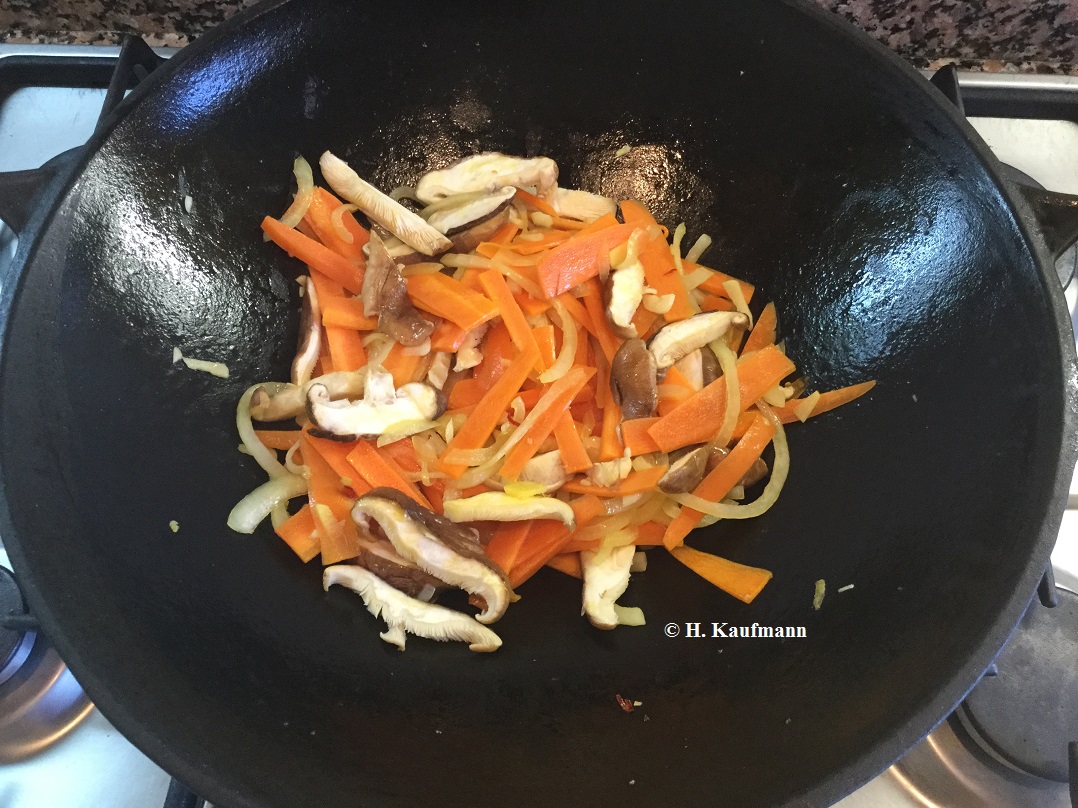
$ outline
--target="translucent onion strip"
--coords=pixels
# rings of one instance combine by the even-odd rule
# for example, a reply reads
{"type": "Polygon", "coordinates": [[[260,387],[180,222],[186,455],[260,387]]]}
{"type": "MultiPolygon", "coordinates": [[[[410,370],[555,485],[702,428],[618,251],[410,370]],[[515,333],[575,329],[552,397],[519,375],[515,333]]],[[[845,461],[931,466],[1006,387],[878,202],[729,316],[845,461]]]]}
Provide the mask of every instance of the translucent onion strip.
{"type": "Polygon", "coordinates": [[[294,160],[293,170],[297,184],[297,191],[292,203],[280,218],[280,222],[291,228],[295,228],[305,216],[313,196],[314,187],[312,170],[309,163],[300,155],[294,160]]]}
{"type": "Polygon", "coordinates": [[[713,503],[691,494],[676,494],[671,497],[681,504],[701,513],[725,519],[745,519],[757,517],[767,511],[777,501],[789,473],[789,452],[784,430],[780,420],[766,404],[758,403],[758,408],[775,427],[776,431],[773,439],[775,458],[770,478],[759,498],[752,502],[744,505],[736,505],[721,503],[713,503]]]}
{"type": "Polygon", "coordinates": [[[710,343],[710,348],[718,359],[726,381],[726,407],[722,423],[712,442],[718,447],[726,447],[731,440],[741,408],[740,391],[736,357],[724,339],[718,339],[710,343]]]}
{"type": "Polygon", "coordinates": [[[308,485],[304,477],[287,473],[282,476],[274,477],[248,494],[233,508],[228,517],[227,524],[233,531],[250,535],[264,519],[276,508],[282,505],[290,499],[307,493],[308,485]]]}
{"type": "Polygon", "coordinates": [[[729,280],[722,284],[738,312],[745,314],[749,319],[748,330],[753,327],[753,318],[739,282],[735,280],[729,280]]]}
{"type": "Polygon", "coordinates": [[[685,260],[693,263],[697,263],[704,253],[712,244],[712,240],[710,236],[706,234],[702,234],[685,255],[685,260]]]}
{"type": "Polygon", "coordinates": [[[274,387],[276,383],[255,384],[247,389],[241,397],[237,405],[236,416],[237,431],[247,451],[270,477],[279,477],[287,474],[288,470],[278,460],[275,452],[264,445],[258,438],[253,428],[250,412],[250,402],[254,392],[260,388],[266,388],[271,395],[275,392],[274,387]]]}
{"type": "Polygon", "coordinates": [[[346,212],[350,213],[359,210],[358,206],[351,203],[338,205],[331,213],[331,224],[335,232],[340,239],[346,243],[351,244],[354,242],[354,235],[344,226],[343,217],[346,212]]]}
{"type": "Polygon", "coordinates": [[[578,345],[578,334],[575,322],[559,301],[555,300],[551,302],[561,324],[562,338],[562,346],[561,351],[553,364],[539,376],[539,381],[544,384],[556,381],[564,376],[572,367],[576,356],[578,345]]]}
{"type": "Polygon", "coordinates": [[[684,237],[686,230],[686,226],[684,222],[676,226],[670,248],[678,274],[684,276],[684,268],[681,250],[681,243],[684,237]]]}

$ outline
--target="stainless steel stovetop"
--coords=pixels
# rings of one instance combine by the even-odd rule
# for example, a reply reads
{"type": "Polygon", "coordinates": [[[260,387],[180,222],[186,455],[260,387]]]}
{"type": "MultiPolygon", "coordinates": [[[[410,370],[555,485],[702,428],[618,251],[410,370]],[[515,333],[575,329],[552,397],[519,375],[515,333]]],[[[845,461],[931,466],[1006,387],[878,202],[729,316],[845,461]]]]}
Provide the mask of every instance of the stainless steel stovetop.
{"type": "MultiPolygon", "coordinates": [[[[163,805],[171,778],[124,739],[97,710],[73,700],[41,749],[16,762],[5,762],[0,738],[0,808],[142,808],[163,805]]],[[[57,154],[85,142],[93,130],[106,91],[100,77],[116,59],[119,48],[75,46],[0,46],[0,172],[35,168],[57,154]],[[12,85],[6,67],[28,56],[43,57],[41,71],[12,85]]],[[[953,715],[901,760],[863,788],[837,804],[841,808],[1065,808],[1070,805],[1067,786],[1027,775],[1002,761],[970,749],[967,726],[953,715]]],[[[1029,175],[1051,190],[1078,194],[1078,77],[972,74],[959,74],[972,123],[1000,159],[1029,175]]],[[[1053,558],[1057,586],[1078,594],[1078,479],[1074,480],[1053,558]]],[[[0,280],[14,253],[14,235],[0,223],[0,280]]],[[[0,670],[0,736],[7,724],[30,721],[26,716],[5,715],[5,684],[0,670]]],[[[1078,281],[1072,281],[1065,291],[1074,324],[1078,311],[1078,281]]],[[[69,690],[76,687],[71,675],[58,666],[54,680],[69,690]]],[[[0,538],[0,566],[10,566],[0,538]]]]}

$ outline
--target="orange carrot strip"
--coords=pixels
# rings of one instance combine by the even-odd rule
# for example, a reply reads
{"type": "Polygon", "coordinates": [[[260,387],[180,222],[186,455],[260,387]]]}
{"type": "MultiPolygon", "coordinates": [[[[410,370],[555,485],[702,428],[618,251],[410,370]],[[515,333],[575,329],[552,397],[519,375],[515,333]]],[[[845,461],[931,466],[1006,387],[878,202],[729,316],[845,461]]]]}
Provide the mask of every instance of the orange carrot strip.
{"type": "Polygon", "coordinates": [[[320,540],[321,561],[323,565],[334,564],[354,557],[359,554],[361,548],[356,524],[349,518],[339,519],[326,507],[312,504],[311,508],[317,535],[320,540]]]}
{"type": "Polygon", "coordinates": [[[680,546],[671,551],[677,560],[714,585],[745,603],[751,603],[772,577],[771,571],[740,564],[718,556],[693,549],[686,546],[680,546]]]}
{"type": "Polygon", "coordinates": [[[566,230],[582,232],[589,229],[589,232],[596,232],[591,227],[591,223],[559,216],[552,216],[552,227],[562,230],[566,230]]]}
{"type": "Polygon", "coordinates": [[[325,301],[337,298],[343,298],[347,297],[344,287],[332,279],[317,270],[312,269],[309,274],[310,280],[314,284],[319,300],[320,305],[325,301]]]}
{"type": "Polygon", "coordinates": [[[558,522],[550,520],[535,521],[509,575],[510,583],[515,590],[546,564],[551,558],[560,553],[565,545],[570,539],[571,534],[568,527],[558,522]]]}
{"type": "Polygon", "coordinates": [[[366,352],[359,333],[352,329],[333,326],[326,326],[324,330],[328,341],[329,351],[335,371],[347,371],[358,370],[367,364],[366,352]]]}
{"type": "Polygon", "coordinates": [[[652,453],[661,451],[650,435],[647,430],[659,421],[659,417],[642,418],[625,421],[621,424],[622,438],[626,448],[630,450],[632,456],[652,453]]]}
{"type": "MultiPolygon", "coordinates": [[[[722,423],[726,406],[726,381],[721,377],[677,406],[649,429],[649,434],[662,451],[668,452],[685,446],[710,440],[722,423]]],[[[746,410],[761,396],[795,370],[794,364],[775,346],[769,346],[738,360],[738,376],[742,410],[746,410]]]]}
{"type": "Polygon", "coordinates": [[[638,336],[644,336],[658,320],[660,315],[650,311],[641,305],[638,308],[631,321],[635,329],[638,336]]]}
{"type": "Polygon", "coordinates": [[[339,255],[323,245],[275,219],[267,216],[262,221],[262,229],[274,242],[288,253],[337,282],[354,294],[359,294],[362,288],[363,270],[359,265],[339,255]]]}
{"type": "Polygon", "coordinates": [[[335,563],[358,554],[358,533],[350,515],[353,499],[345,494],[340,476],[330,465],[309,436],[304,434],[302,444],[304,462],[308,470],[308,497],[320,542],[320,549],[323,564],[335,563]],[[326,506],[333,517],[331,524],[319,518],[319,506],[326,506]]]}
{"type": "Polygon", "coordinates": [[[341,222],[346,231],[352,235],[352,243],[347,242],[333,225],[332,219],[334,211],[344,204],[331,193],[322,187],[316,187],[304,219],[323,244],[344,258],[364,262],[363,247],[370,239],[369,232],[358,223],[350,212],[346,211],[341,215],[341,222]]]}
{"type": "Polygon", "coordinates": [[[697,288],[705,292],[723,297],[729,298],[729,294],[723,284],[732,280],[737,282],[747,302],[751,301],[755,289],[753,285],[720,271],[708,268],[689,261],[683,261],[683,269],[686,274],[690,274],[699,269],[704,268],[709,269],[711,274],[706,281],[697,288]]]}
{"type": "MultiPolygon", "coordinates": [[[[598,338],[598,333],[590,315],[580,301],[567,293],[558,296],[557,300],[562,304],[572,319],[580,325],[592,336],[598,338]]],[[[586,340],[578,340],[578,347],[581,342],[586,342],[586,340]]]]}
{"type": "Polygon", "coordinates": [[[553,383],[540,400],[550,400],[550,407],[540,415],[528,430],[506,455],[499,473],[505,480],[516,480],[524,466],[535,454],[540,446],[552,432],[573,399],[595,372],[594,368],[572,368],[564,376],[553,383]]]}
{"type": "Polygon", "coordinates": [[[287,451],[299,439],[301,434],[299,430],[255,430],[256,437],[268,448],[276,450],[287,451]]]}
{"type": "Polygon", "coordinates": [[[742,354],[747,354],[761,349],[775,343],[777,334],[777,317],[774,302],[769,302],[763,309],[752,330],[742,348],[742,354]]]}
{"type": "Polygon", "coordinates": [[[393,376],[394,384],[397,388],[406,383],[418,381],[425,363],[426,357],[405,353],[405,348],[400,343],[395,343],[383,362],[383,368],[393,376]]]}
{"type": "Polygon", "coordinates": [[[467,336],[467,332],[447,320],[442,320],[435,328],[431,338],[431,351],[454,352],[458,350],[467,336]]]}
{"type": "Polygon", "coordinates": [[[447,404],[448,409],[454,410],[466,407],[472,407],[479,403],[486,392],[477,379],[464,378],[457,381],[449,392],[447,404]]]}
{"type": "Polygon", "coordinates": [[[405,279],[409,296],[416,307],[450,321],[466,331],[470,331],[499,314],[497,306],[481,294],[468,288],[465,284],[441,273],[411,275],[405,279]]]}
{"type": "Polygon", "coordinates": [[[275,530],[277,534],[296,554],[304,563],[308,562],[320,553],[321,543],[316,531],[314,519],[309,504],[305,503],[297,513],[293,515],[275,530]]]}
{"type": "Polygon", "coordinates": [[[625,223],[630,224],[645,228],[653,225],[657,226],[657,222],[653,216],[642,203],[634,200],[624,200],[619,203],[623,219],[625,223]]]}
{"type": "Polygon", "coordinates": [[[609,213],[590,223],[589,223],[574,234],[573,238],[582,238],[613,227],[619,226],[619,222],[614,215],[609,213]]]}
{"type": "Polygon", "coordinates": [[[445,485],[444,480],[431,480],[430,484],[421,485],[424,494],[431,503],[433,510],[439,513],[444,513],[444,505],[445,485]]]}
{"type": "Polygon", "coordinates": [[[500,245],[508,245],[516,236],[520,232],[520,228],[515,224],[507,222],[489,239],[489,243],[500,245]]]}
{"type": "Polygon", "coordinates": [[[584,235],[580,235],[544,254],[537,266],[540,287],[548,298],[552,298],[599,274],[603,266],[609,266],[609,252],[628,239],[635,228],[631,225],[617,225],[584,235]]]}
{"type": "MultiPolygon", "coordinates": [[[[538,357],[538,348],[517,357],[486,393],[449,444],[445,453],[458,449],[468,450],[481,448],[490,437],[501,416],[507,409],[531,371],[538,357]]],[[[455,479],[460,477],[468,467],[464,465],[448,463],[442,456],[436,464],[436,469],[455,479]]]]}
{"type": "Polygon", "coordinates": [[[683,402],[692,396],[696,391],[686,377],[675,367],[670,367],[667,371],[662,383],[659,387],[659,394],[657,408],[660,416],[665,416],[683,402]]]}
{"type": "Polygon", "coordinates": [[[660,295],[674,294],[674,301],[671,307],[664,315],[665,321],[670,322],[682,320],[692,316],[695,312],[691,304],[687,288],[681,275],[677,271],[669,246],[664,238],[658,237],[640,253],[639,260],[644,269],[647,283],[660,295]]]}
{"type": "Polygon", "coordinates": [[[562,490],[572,493],[589,494],[597,497],[608,498],[626,496],[654,491],[659,481],[667,470],[667,466],[661,465],[639,471],[633,471],[616,486],[609,487],[586,485],[581,481],[569,481],[562,486],[562,490]]]}
{"type": "Polygon", "coordinates": [[[352,329],[358,331],[373,331],[377,329],[378,321],[376,317],[369,318],[364,315],[362,301],[357,298],[344,296],[333,296],[324,299],[320,297],[319,302],[323,325],[352,329]]]}
{"type": "MultiPolygon", "coordinates": [[[[727,495],[761,455],[775,434],[775,426],[762,415],[757,415],[751,427],[733,448],[699,484],[693,492],[695,496],[717,503],[727,495]]],[[[687,535],[702,520],[703,514],[684,506],[668,526],[662,541],[668,550],[682,544],[687,535]]]]}
{"type": "Polygon", "coordinates": [[[518,522],[510,522],[499,525],[491,539],[485,547],[486,554],[491,561],[508,573],[515,561],[533,523],[529,520],[518,522]]]}
{"type": "Polygon", "coordinates": [[[547,367],[530,326],[512,294],[502,274],[496,270],[488,270],[479,275],[479,282],[487,296],[493,303],[506,326],[518,350],[523,354],[534,348],[538,357],[537,368],[541,371],[547,367]]]}
{"type": "Polygon", "coordinates": [[[484,390],[489,390],[515,360],[518,355],[507,327],[503,322],[499,321],[488,330],[482,343],[481,348],[483,358],[481,363],[473,372],[473,376],[480,384],[484,390]]]}
{"type": "Polygon", "coordinates": [[[590,469],[593,464],[587,452],[570,412],[566,411],[561,413],[561,417],[554,429],[555,438],[561,455],[562,463],[567,473],[577,473],[590,469]]]}
{"type": "MultiPolygon", "coordinates": [[[[852,385],[827,392],[822,393],[808,416],[810,418],[831,410],[850,402],[870,391],[877,383],[873,380],[852,385]]],[[[789,399],[784,406],[773,409],[783,423],[792,423],[799,420],[792,407],[803,399],[789,399]]]]}
{"type": "Polygon", "coordinates": [[[545,369],[553,365],[556,360],[556,352],[555,330],[553,325],[546,325],[531,329],[532,333],[540,352],[540,359],[539,366],[545,369]]]}
{"type": "Polygon", "coordinates": [[[732,301],[727,298],[708,293],[704,297],[700,305],[701,312],[734,311],[736,307],[732,301]]]}
{"type": "Polygon", "coordinates": [[[569,540],[561,549],[560,554],[577,553],[587,550],[598,550],[602,543],[602,539],[598,538],[590,539],[583,539],[575,538],[571,536],[569,540]]]}
{"type": "Polygon", "coordinates": [[[653,546],[662,545],[662,541],[666,526],[653,521],[650,521],[637,527],[637,533],[635,544],[639,546],[653,546]]]}
{"type": "Polygon", "coordinates": [[[583,526],[589,523],[605,513],[605,505],[598,497],[590,493],[585,492],[585,494],[571,501],[569,504],[573,508],[576,519],[576,524],[578,528],[583,526]]]}
{"type": "Polygon", "coordinates": [[[552,216],[557,216],[556,210],[546,201],[532,194],[520,189],[517,189],[515,198],[520,200],[524,204],[532,209],[537,210],[552,216]]]}
{"type": "Polygon", "coordinates": [[[572,577],[578,578],[582,578],[582,567],[579,553],[571,552],[562,552],[547,561],[546,565],[572,577]]]}
{"type": "Polygon", "coordinates": [[[372,442],[360,440],[348,454],[347,459],[354,470],[373,488],[385,486],[399,490],[426,508],[430,508],[431,504],[415,485],[406,479],[397,465],[388,457],[380,453],[372,442]]]}
{"type": "Polygon", "coordinates": [[[533,317],[545,312],[551,308],[551,302],[544,300],[538,300],[526,292],[522,291],[514,295],[514,296],[521,309],[527,317],[533,317]]]}
{"type": "Polygon", "coordinates": [[[622,341],[614,333],[606,316],[602,296],[602,290],[600,284],[594,279],[590,279],[584,284],[585,294],[583,300],[587,311],[595,329],[595,335],[608,362],[612,360],[622,341]]]}
{"type": "MultiPolygon", "coordinates": [[[[317,438],[304,431],[305,449],[316,451],[320,459],[325,462],[340,479],[342,485],[351,489],[357,496],[365,493],[370,490],[364,479],[358,478],[347,457],[353,446],[353,442],[345,443],[322,438],[317,438]]],[[[306,463],[306,454],[304,458],[306,463]]]]}
{"type": "Polygon", "coordinates": [[[607,461],[623,457],[623,447],[618,432],[618,428],[622,420],[621,409],[613,400],[613,396],[610,387],[610,366],[603,357],[595,356],[595,365],[598,370],[596,388],[596,402],[601,411],[600,454],[600,461],[607,461]]]}
{"type": "Polygon", "coordinates": [[[543,234],[543,238],[530,240],[517,240],[507,247],[517,254],[525,256],[539,253],[559,245],[569,240],[571,233],[564,230],[552,230],[543,234]]]}

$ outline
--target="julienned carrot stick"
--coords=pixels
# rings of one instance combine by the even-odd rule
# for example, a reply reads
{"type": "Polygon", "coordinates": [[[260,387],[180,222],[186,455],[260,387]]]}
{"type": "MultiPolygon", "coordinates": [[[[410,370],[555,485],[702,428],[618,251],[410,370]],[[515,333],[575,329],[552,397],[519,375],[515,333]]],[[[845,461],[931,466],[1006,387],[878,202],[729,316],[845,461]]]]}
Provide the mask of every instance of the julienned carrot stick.
{"type": "Polygon", "coordinates": [[[752,330],[742,348],[742,354],[747,354],[761,349],[775,343],[777,334],[777,316],[774,302],[769,302],[763,309],[752,330]]]}
{"type": "Polygon", "coordinates": [[[362,301],[357,298],[344,296],[332,296],[325,299],[319,298],[319,305],[321,312],[323,325],[347,328],[359,331],[372,331],[377,329],[378,321],[376,317],[369,318],[364,315],[362,301]]]}
{"type": "Polygon", "coordinates": [[[305,464],[308,470],[308,496],[316,530],[319,536],[323,564],[329,564],[353,557],[358,553],[358,533],[350,515],[352,499],[344,494],[340,477],[325,459],[307,434],[302,439],[302,448],[305,464]],[[322,509],[328,510],[328,518],[321,518],[322,509]]]}
{"type": "Polygon", "coordinates": [[[649,521],[637,527],[637,534],[635,542],[638,546],[653,546],[662,545],[665,531],[665,526],[653,521],[649,521]]]}
{"type": "MultiPolygon", "coordinates": [[[[649,434],[662,451],[670,452],[682,447],[711,440],[721,424],[726,410],[726,378],[720,378],[681,403],[649,429],[649,434]]],[[[742,410],[746,410],[766,392],[795,370],[794,364],[775,346],[769,346],[738,360],[737,367],[742,410]]]]}
{"type": "Polygon", "coordinates": [[[350,212],[344,211],[340,217],[342,226],[352,237],[351,243],[344,239],[333,224],[333,212],[344,204],[324,188],[316,187],[312,196],[310,205],[305,216],[305,220],[323,244],[344,258],[364,262],[363,247],[369,240],[369,232],[358,223],[350,212]]]}
{"type": "Polygon", "coordinates": [[[593,325],[595,335],[608,362],[611,362],[621,343],[613,331],[605,314],[601,287],[596,279],[590,279],[584,283],[585,293],[583,299],[586,310],[593,325]]]}
{"type": "Polygon", "coordinates": [[[518,350],[522,353],[534,348],[539,358],[537,366],[540,371],[545,370],[546,366],[543,360],[543,353],[538,350],[538,345],[530,326],[512,294],[502,274],[496,270],[489,270],[480,274],[479,279],[480,284],[487,296],[497,309],[518,350]]]}
{"type": "Polygon", "coordinates": [[[553,557],[546,562],[548,566],[572,577],[578,578],[582,578],[582,567],[579,553],[567,553],[563,552],[553,557]]]}
{"type": "Polygon", "coordinates": [[[737,308],[729,298],[722,297],[708,293],[706,293],[700,305],[702,312],[729,311],[733,311],[737,308]]]}
{"type": "MultiPolygon", "coordinates": [[[[504,372],[483,397],[447,447],[446,454],[457,449],[471,450],[481,448],[490,437],[503,413],[507,410],[534,366],[538,356],[538,349],[520,355],[504,372]]],[[[444,455],[436,462],[436,469],[456,480],[468,469],[466,465],[445,462],[444,455]]]]}
{"type": "Polygon", "coordinates": [[[677,272],[673,257],[665,238],[659,235],[639,255],[640,264],[644,267],[646,283],[657,291],[658,296],[674,295],[673,306],[663,315],[668,322],[686,319],[695,313],[690,301],[688,291],[681,275],[677,272]]]}
{"type": "Polygon", "coordinates": [[[490,238],[489,242],[498,245],[506,245],[510,243],[520,231],[519,227],[512,223],[506,223],[490,238]]]}
{"type": "Polygon", "coordinates": [[[344,258],[313,239],[267,215],[262,222],[261,228],[274,242],[288,253],[337,282],[354,294],[360,294],[362,287],[363,271],[359,265],[344,258]]]}
{"type": "Polygon", "coordinates": [[[410,382],[420,381],[418,377],[424,365],[425,357],[414,354],[405,353],[406,349],[400,343],[395,343],[383,361],[383,368],[392,375],[395,388],[410,382]]]}
{"type": "Polygon", "coordinates": [[[255,430],[255,434],[262,443],[269,448],[277,450],[286,451],[299,439],[301,434],[299,430],[255,430]]]}
{"type": "MultiPolygon", "coordinates": [[[[747,432],[728,454],[700,483],[692,493],[696,496],[716,503],[727,495],[761,455],[775,434],[775,426],[761,414],[757,416],[747,432]]],[[[668,550],[683,543],[684,539],[702,518],[704,514],[684,506],[668,526],[662,541],[668,550]]]]}
{"type": "Polygon", "coordinates": [[[601,499],[590,493],[587,493],[573,500],[569,503],[573,510],[576,518],[577,528],[583,527],[592,521],[605,513],[605,506],[601,499]]]}
{"type": "Polygon", "coordinates": [[[596,403],[601,409],[602,420],[601,424],[599,461],[607,461],[617,459],[623,456],[623,446],[617,430],[623,420],[620,406],[614,402],[610,386],[610,366],[603,357],[595,356],[595,365],[598,369],[596,391],[596,403]]]}
{"type": "Polygon", "coordinates": [[[507,573],[512,567],[533,523],[529,520],[518,522],[510,522],[499,525],[490,541],[486,545],[485,550],[489,559],[507,573]]]}
{"type": "Polygon", "coordinates": [[[657,226],[657,222],[649,211],[640,202],[633,200],[622,200],[620,204],[623,220],[628,224],[632,224],[639,227],[657,226]]]}
{"type": "Polygon", "coordinates": [[[553,325],[545,325],[536,327],[531,329],[532,333],[540,352],[540,360],[537,367],[548,368],[556,361],[557,352],[556,347],[555,330],[553,325]]]}
{"type": "Polygon", "coordinates": [[[365,493],[371,489],[364,479],[356,474],[347,457],[352,448],[352,443],[344,443],[316,437],[304,432],[304,448],[308,453],[312,450],[316,452],[321,460],[325,462],[339,478],[342,484],[351,489],[357,496],[365,493]]]}
{"type": "Polygon", "coordinates": [[[534,317],[545,312],[551,308],[551,301],[543,300],[537,300],[525,291],[522,291],[514,296],[525,315],[529,317],[534,317]]]}
{"type": "Polygon", "coordinates": [[[618,226],[619,222],[613,214],[607,213],[594,221],[587,224],[576,232],[573,237],[578,238],[584,237],[612,227],[618,226]]]}
{"type": "Polygon", "coordinates": [[[366,352],[359,333],[352,329],[333,326],[325,326],[325,332],[331,357],[335,371],[351,371],[360,369],[367,364],[366,352]]]}
{"type": "Polygon", "coordinates": [[[519,587],[552,558],[559,553],[570,538],[571,534],[568,527],[561,523],[550,520],[535,521],[509,575],[510,583],[515,588],[519,587]]]}
{"type": "Polygon", "coordinates": [[[456,325],[446,320],[442,320],[435,328],[431,338],[431,351],[456,352],[463,343],[468,333],[456,325]]]}
{"type": "Polygon", "coordinates": [[[625,446],[634,457],[640,455],[661,451],[648,432],[649,428],[659,421],[659,417],[649,417],[630,420],[622,422],[621,427],[622,438],[625,446]]]}
{"type": "Polygon", "coordinates": [[[714,585],[745,603],[751,603],[772,577],[771,571],[740,564],[727,559],[684,546],[680,546],[671,551],[677,560],[714,585]]]}
{"type": "MultiPolygon", "coordinates": [[[[562,304],[571,318],[578,324],[584,328],[587,333],[593,337],[598,338],[598,333],[590,315],[580,301],[575,298],[571,295],[566,293],[558,296],[557,300],[562,304]]],[[[581,342],[586,342],[586,340],[578,340],[578,347],[581,342]]]]}
{"type": "Polygon", "coordinates": [[[593,464],[589,457],[571,414],[569,411],[564,411],[554,429],[554,433],[561,456],[562,464],[568,474],[577,473],[585,471],[591,468],[593,464]]]}
{"type": "Polygon", "coordinates": [[[466,331],[470,331],[498,315],[498,307],[483,295],[469,288],[462,282],[440,273],[411,275],[405,279],[408,294],[416,307],[450,321],[466,331]]]}
{"type": "Polygon", "coordinates": [[[578,236],[544,254],[537,266],[540,287],[548,298],[552,298],[599,274],[604,265],[609,266],[609,252],[628,239],[635,228],[631,225],[618,225],[584,235],[578,236]]]}
{"type": "Polygon", "coordinates": [[[500,319],[490,327],[481,345],[482,362],[473,372],[473,377],[480,385],[483,390],[488,390],[492,387],[519,355],[506,325],[500,319]]]}
{"type": "Polygon", "coordinates": [[[658,402],[657,409],[660,416],[666,415],[697,392],[687,378],[674,366],[668,369],[658,390],[658,402]]]}
{"type": "Polygon", "coordinates": [[[486,391],[481,386],[477,379],[471,378],[463,378],[455,383],[449,393],[447,405],[448,409],[453,410],[474,406],[479,403],[486,391]]]}
{"type": "Polygon", "coordinates": [[[529,207],[552,216],[556,216],[557,212],[548,202],[532,194],[520,189],[517,189],[515,198],[520,200],[524,204],[529,207]]]}
{"type": "MultiPolygon", "coordinates": [[[[726,274],[720,271],[708,268],[711,273],[706,281],[697,288],[704,292],[723,297],[729,299],[729,294],[723,284],[732,280],[737,282],[745,298],[746,302],[750,302],[755,290],[754,286],[740,279],[726,274]]],[[[693,262],[683,261],[683,266],[685,274],[691,274],[698,269],[705,268],[693,262]]]]}
{"type": "Polygon", "coordinates": [[[516,480],[524,466],[535,454],[539,447],[553,431],[555,426],[565,413],[571,401],[595,372],[594,368],[578,368],[570,369],[561,379],[554,382],[539,401],[547,400],[550,404],[549,408],[539,416],[530,428],[506,455],[500,474],[505,480],[516,480]]]}
{"type": "Polygon", "coordinates": [[[346,457],[354,470],[373,488],[384,486],[396,489],[407,495],[423,506],[430,509],[430,503],[414,484],[406,479],[397,465],[390,459],[378,451],[372,443],[360,439],[346,457]]]}
{"type": "MultiPolygon", "coordinates": [[[[868,392],[875,386],[876,382],[872,380],[822,393],[810,413],[808,417],[813,417],[836,408],[852,401],[868,392]]],[[[791,398],[783,407],[774,408],[776,413],[784,423],[791,423],[799,420],[790,405],[797,402],[791,398]]]]}
{"type": "Polygon", "coordinates": [[[305,564],[319,554],[321,542],[317,535],[316,528],[309,504],[304,504],[299,511],[278,527],[275,531],[305,564]]]}
{"type": "Polygon", "coordinates": [[[667,470],[668,466],[662,465],[638,471],[633,471],[616,486],[606,487],[586,485],[581,482],[568,482],[563,485],[561,490],[573,493],[589,494],[598,497],[609,498],[627,496],[653,491],[667,470]]]}

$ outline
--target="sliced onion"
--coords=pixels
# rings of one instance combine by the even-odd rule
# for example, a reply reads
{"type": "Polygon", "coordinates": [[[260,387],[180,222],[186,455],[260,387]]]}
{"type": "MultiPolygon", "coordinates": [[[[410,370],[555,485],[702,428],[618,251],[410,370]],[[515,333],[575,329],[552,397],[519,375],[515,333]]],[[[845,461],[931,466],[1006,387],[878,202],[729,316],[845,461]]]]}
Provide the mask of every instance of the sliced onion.
{"type": "Polygon", "coordinates": [[[443,265],[437,262],[423,262],[405,266],[401,271],[402,277],[408,277],[417,275],[436,274],[440,273],[443,269],[443,265]]]}
{"type": "Polygon", "coordinates": [[[287,473],[271,479],[249,493],[233,508],[228,517],[227,524],[233,531],[250,535],[264,519],[278,506],[290,499],[305,494],[308,489],[307,480],[302,476],[287,473]]]}
{"type": "Polygon", "coordinates": [[[710,236],[706,234],[702,234],[685,255],[685,260],[693,263],[697,263],[704,253],[712,244],[712,240],[710,236]]]}
{"type": "Polygon", "coordinates": [[[307,475],[307,467],[303,464],[295,462],[295,454],[300,447],[300,441],[297,440],[287,451],[285,457],[284,466],[289,473],[303,475],[307,475]]]}
{"type": "Polygon", "coordinates": [[[539,381],[545,384],[556,381],[564,376],[571,368],[576,356],[578,345],[578,334],[575,322],[559,301],[555,300],[551,302],[561,324],[562,336],[562,346],[561,351],[553,364],[539,376],[539,381]]]}
{"type": "Polygon", "coordinates": [[[723,283],[723,287],[727,292],[737,311],[746,315],[749,319],[748,329],[753,327],[753,318],[739,282],[735,280],[730,280],[723,283]]]}
{"type": "Polygon", "coordinates": [[[332,212],[330,218],[332,226],[337,236],[343,241],[348,244],[354,244],[354,237],[351,231],[346,228],[343,221],[343,217],[346,212],[350,213],[359,210],[358,206],[351,203],[338,205],[332,212]]]}
{"type": "Polygon", "coordinates": [[[399,202],[403,199],[407,198],[419,202],[421,202],[416,195],[414,187],[410,186],[397,186],[387,195],[395,201],[399,202]]]}
{"type": "Polygon", "coordinates": [[[313,196],[314,187],[312,170],[309,163],[300,155],[294,160],[293,170],[297,184],[297,190],[292,203],[280,218],[281,223],[291,228],[295,228],[305,216],[313,196]]]}
{"type": "Polygon", "coordinates": [[[778,499],[789,472],[789,451],[782,422],[766,404],[758,403],[757,407],[776,428],[773,440],[775,457],[770,478],[759,498],[752,502],[744,505],[733,505],[721,503],[713,503],[691,494],[676,494],[671,497],[681,504],[701,513],[727,519],[744,519],[756,517],[767,511],[778,499]]]}
{"type": "Polygon", "coordinates": [[[686,231],[686,225],[682,221],[675,229],[670,248],[678,274],[684,276],[684,269],[681,251],[681,243],[686,231]]]}
{"type": "Polygon", "coordinates": [[[741,408],[740,391],[736,357],[724,339],[719,339],[712,342],[709,346],[718,359],[726,381],[726,408],[722,423],[712,442],[715,446],[724,447],[728,445],[732,437],[741,408]]]}
{"type": "Polygon", "coordinates": [[[284,386],[277,383],[265,383],[251,386],[244,393],[237,404],[236,417],[237,430],[242,442],[247,451],[271,478],[285,475],[289,472],[278,460],[275,452],[264,445],[258,438],[253,427],[250,412],[250,401],[255,391],[264,387],[270,395],[276,393],[275,386],[284,386]]]}
{"type": "Polygon", "coordinates": [[[696,289],[712,277],[713,271],[708,268],[700,267],[684,277],[684,281],[687,289],[692,290],[696,289]]]}
{"type": "Polygon", "coordinates": [[[672,307],[675,301],[675,295],[671,293],[664,295],[655,295],[645,294],[642,300],[643,307],[649,312],[662,315],[667,313],[672,307]]]}
{"type": "Polygon", "coordinates": [[[381,448],[389,444],[436,427],[435,422],[427,420],[411,420],[396,423],[377,438],[376,444],[377,448],[381,448]]]}
{"type": "Polygon", "coordinates": [[[401,354],[407,356],[427,356],[431,350],[431,341],[429,338],[417,345],[403,348],[401,354]]]}

